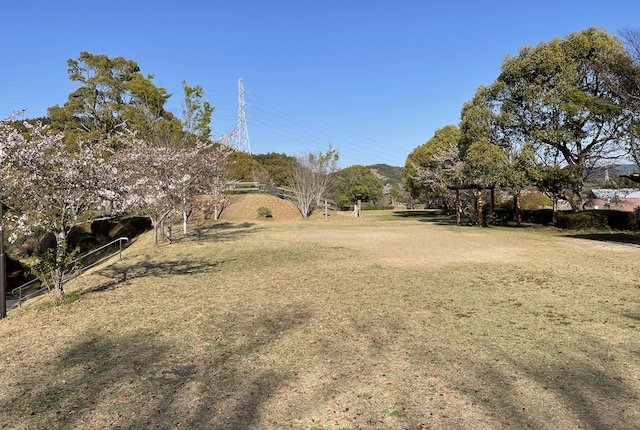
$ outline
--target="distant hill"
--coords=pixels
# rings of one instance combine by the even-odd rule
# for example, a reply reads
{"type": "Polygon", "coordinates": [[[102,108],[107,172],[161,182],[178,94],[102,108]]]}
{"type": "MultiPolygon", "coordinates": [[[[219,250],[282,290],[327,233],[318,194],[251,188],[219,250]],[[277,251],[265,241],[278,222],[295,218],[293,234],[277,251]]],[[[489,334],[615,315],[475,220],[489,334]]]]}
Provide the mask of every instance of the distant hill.
{"type": "Polygon", "coordinates": [[[401,184],[403,180],[402,167],[395,166],[391,166],[386,164],[376,164],[367,166],[371,169],[375,169],[378,173],[384,176],[383,182],[386,184],[390,184],[392,185],[397,184],[401,184]]]}
{"type": "Polygon", "coordinates": [[[596,183],[605,182],[607,173],[608,173],[609,179],[615,179],[622,175],[630,174],[638,171],[638,166],[634,164],[622,164],[620,165],[616,165],[605,167],[600,167],[595,169],[591,173],[586,180],[590,183],[596,183]]]}

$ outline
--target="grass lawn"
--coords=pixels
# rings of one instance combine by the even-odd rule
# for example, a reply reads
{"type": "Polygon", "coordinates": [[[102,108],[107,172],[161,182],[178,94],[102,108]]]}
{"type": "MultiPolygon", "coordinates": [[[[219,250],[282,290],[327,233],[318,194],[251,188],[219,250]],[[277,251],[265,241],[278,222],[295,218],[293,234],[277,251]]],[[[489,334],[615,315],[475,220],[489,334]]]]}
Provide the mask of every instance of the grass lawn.
{"type": "Polygon", "coordinates": [[[400,217],[388,212],[364,212],[363,218],[300,222],[220,223],[192,228],[191,235],[153,249],[150,235],[141,236],[124,254],[124,259],[80,277],[68,286],[68,303],[53,305],[48,298],[35,299],[0,322],[0,429],[122,428],[283,429],[640,429],[640,246],[613,241],[569,237],[555,231],[531,228],[484,228],[445,226],[424,217],[400,217]]]}

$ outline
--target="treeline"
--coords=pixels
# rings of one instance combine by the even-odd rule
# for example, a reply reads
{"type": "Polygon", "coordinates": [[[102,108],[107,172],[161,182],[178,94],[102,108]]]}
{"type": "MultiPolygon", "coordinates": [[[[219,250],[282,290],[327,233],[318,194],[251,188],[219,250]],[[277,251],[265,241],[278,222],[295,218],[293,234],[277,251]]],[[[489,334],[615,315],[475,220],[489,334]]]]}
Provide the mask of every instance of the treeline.
{"type": "Polygon", "coordinates": [[[621,37],[612,36],[597,27],[585,30],[533,46],[522,47],[517,56],[507,56],[501,67],[501,73],[492,84],[478,88],[473,98],[462,107],[460,124],[446,126],[436,131],[432,138],[409,154],[404,168],[405,184],[412,195],[439,205],[451,206],[455,190],[498,189],[513,195],[517,203],[523,190],[533,186],[550,197],[552,201],[567,200],[574,211],[581,211],[586,179],[593,170],[621,159],[631,159],[639,163],[640,108],[640,32],[628,29],[621,32],[621,37]]]}

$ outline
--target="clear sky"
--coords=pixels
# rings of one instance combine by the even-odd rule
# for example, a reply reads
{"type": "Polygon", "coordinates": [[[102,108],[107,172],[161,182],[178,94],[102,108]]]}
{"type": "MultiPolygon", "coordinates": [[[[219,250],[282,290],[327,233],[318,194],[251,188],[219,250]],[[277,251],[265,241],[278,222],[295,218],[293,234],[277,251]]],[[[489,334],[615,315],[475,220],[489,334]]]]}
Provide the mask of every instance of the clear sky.
{"type": "Polygon", "coordinates": [[[29,117],[45,116],[47,107],[64,103],[76,86],[68,80],[66,59],[78,57],[81,51],[136,60],[144,74],[155,74],[154,83],[174,94],[166,107],[180,115],[182,81],[203,86],[207,99],[217,108],[213,116],[214,134],[220,135],[234,128],[237,120],[237,81],[243,76],[251,151],[255,153],[282,152],[292,156],[328,148],[329,143],[340,151],[341,165],[384,163],[403,166],[408,153],[431,137],[437,128],[458,123],[461,105],[472,97],[477,86],[489,84],[497,77],[505,54],[515,55],[522,45],[532,45],[595,25],[615,35],[623,27],[640,27],[640,3],[636,0],[437,1],[397,0],[246,0],[172,1],[114,0],[107,2],[66,0],[5,1],[0,8],[0,38],[5,48],[0,60],[0,119],[26,107],[29,117]]]}

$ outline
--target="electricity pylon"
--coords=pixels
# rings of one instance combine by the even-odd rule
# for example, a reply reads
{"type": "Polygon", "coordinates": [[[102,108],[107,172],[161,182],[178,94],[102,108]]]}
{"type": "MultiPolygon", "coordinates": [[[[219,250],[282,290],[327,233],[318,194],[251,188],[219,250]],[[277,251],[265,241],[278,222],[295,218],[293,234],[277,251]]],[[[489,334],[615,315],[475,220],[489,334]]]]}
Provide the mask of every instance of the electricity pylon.
{"type": "Polygon", "coordinates": [[[238,122],[236,130],[236,136],[235,149],[251,154],[247,124],[246,118],[244,94],[243,77],[238,80],[238,122]]]}

